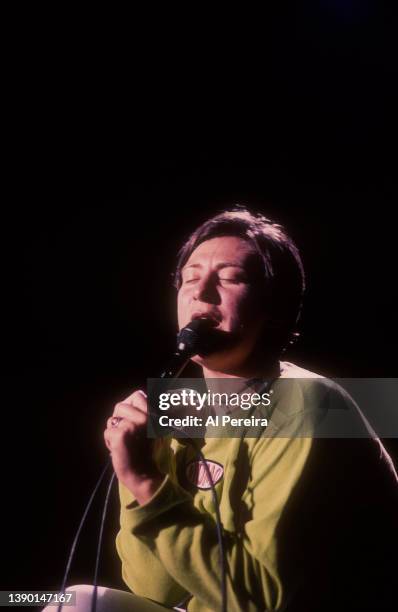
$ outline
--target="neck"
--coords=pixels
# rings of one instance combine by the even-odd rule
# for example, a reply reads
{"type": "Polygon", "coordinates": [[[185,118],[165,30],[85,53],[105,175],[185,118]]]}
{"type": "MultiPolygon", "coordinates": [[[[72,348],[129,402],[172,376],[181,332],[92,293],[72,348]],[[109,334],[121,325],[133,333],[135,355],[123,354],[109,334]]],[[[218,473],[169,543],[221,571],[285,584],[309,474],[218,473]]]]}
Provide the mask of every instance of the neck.
{"type": "Polygon", "coordinates": [[[256,378],[272,378],[280,375],[280,367],[278,359],[264,359],[260,364],[257,359],[255,364],[251,363],[242,364],[239,366],[234,367],[218,368],[216,369],[202,365],[203,375],[205,379],[228,378],[243,378],[247,379],[256,378]]]}

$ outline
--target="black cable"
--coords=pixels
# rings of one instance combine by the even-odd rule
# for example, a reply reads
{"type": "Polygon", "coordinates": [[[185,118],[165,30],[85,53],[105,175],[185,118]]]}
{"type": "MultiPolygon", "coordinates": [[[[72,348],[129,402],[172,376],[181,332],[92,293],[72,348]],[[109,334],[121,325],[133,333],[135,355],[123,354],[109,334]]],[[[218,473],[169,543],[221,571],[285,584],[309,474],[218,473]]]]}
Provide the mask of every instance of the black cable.
{"type": "MultiPolygon", "coordinates": [[[[206,460],[202,452],[188,435],[186,431],[182,428],[170,427],[177,432],[186,436],[187,441],[191,443],[202,462],[211,488],[216,517],[216,524],[217,536],[220,554],[221,584],[221,591],[222,601],[221,612],[227,612],[227,593],[226,574],[227,570],[224,543],[223,529],[218,501],[214,482],[206,460]]],[[[96,612],[98,570],[103,536],[103,532],[110,495],[116,474],[113,473],[109,483],[104,504],[97,547],[96,563],[95,568],[93,586],[93,592],[91,608],[91,612],[96,612]]],[[[96,493],[111,463],[111,459],[107,463],[97,483],[88,503],[74,539],[69,556],[61,590],[61,594],[65,593],[65,588],[71,565],[74,555],[79,536],[96,493]]],[[[62,612],[63,603],[60,603],[57,612],[62,612]]],[[[271,383],[266,383],[263,389],[271,386],[271,383]]]]}
{"type": "MultiPolygon", "coordinates": [[[[226,576],[226,561],[223,536],[223,528],[221,520],[220,510],[214,483],[211,473],[205,458],[201,450],[196,445],[183,428],[179,428],[171,427],[176,431],[183,434],[192,445],[203,463],[211,487],[213,502],[215,507],[217,536],[220,554],[221,582],[221,587],[222,603],[221,612],[227,612],[227,599],[226,576]]],[[[91,606],[91,612],[96,612],[97,592],[97,584],[99,561],[102,543],[103,531],[111,491],[116,474],[113,473],[108,487],[104,505],[97,550],[97,554],[94,579],[94,587],[91,606]]]]}
{"type": "MultiPolygon", "coordinates": [[[[227,612],[226,570],[226,563],[223,536],[223,528],[221,520],[219,505],[213,479],[205,458],[201,450],[197,448],[193,441],[183,429],[173,428],[177,431],[187,436],[187,439],[192,445],[203,463],[211,488],[214,505],[215,506],[217,535],[220,554],[221,578],[222,608],[222,612],[227,612]]],[[[60,596],[64,594],[70,570],[79,538],[90,508],[92,504],[97,491],[107,471],[111,464],[111,459],[107,463],[90,497],[72,544],[60,592],[60,596]]],[[[97,547],[96,562],[94,575],[92,600],[91,607],[91,612],[96,612],[97,594],[97,587],[98,573],[104,526],[109,503],[110,495],[116,474],[113,473],[109,483],[104,504],[97,547]]],[[[57,612],[62,612],[63,602],[60,601],[57,612]]]]}
{"type": "MultiPolygon", "coordinates": [[[[194,448],[201,460],[205,469],[207,477],[210,483],[215,510],[216,518],[216,525],[218,542],[220,554],[221,580],[221,591],[222,599],[221,612],[227,612],[227,589],[226,578],[227,568],[225,552],[222,521],[221,520],[220,509],[215,488],[214,482],[212,478],[211,473],[205,458],[202,452],[188,435],[184,428],[178,428],[171,426],[171,428],[180,433],[183,433],[194,448]]],[[[263,393],[266,389],[270,389],[272,384],[276,378],[270,381],[266,381],[263,386],[259,391],[259,394],[263,393]]]]}
{"type": "Polygon", "coordinates": [[[94,588],[93,593],[91,605],[91,612],[96,612],[97,595],[98,581],[98,573],[101,550],[102,546],[103,534],[105,521],[108,508],[110,495],[114,481],[116,476],[115,471],[111,477],[109,483],[104,504],[99,534],[98,540],[96,560],[94,576],[93,585],[94,588]]]}
{"type": "MultiPolygon", "coordinates": [[[[89,511],[92,504],[95,496],[104,477],[107,471],[111,464],[111,460],[108,460],[106,465],[101,474],[90,497],[80,522],[75,536],[72,544],[67,563],[66,568],[64,575],[60,592],[60,597],[65,593],[66,583],[68,579],[69,574],[78,541],[89,511]]],[[[60,601],[57,612],[62,612],[63,602],[60,601]]]]}
{"type": "MultiPolygon", "coordinates": [[[[221,582],[221,589],[222,601],[221,612],[227,612],[226,558],[225,553],[222,522],[221,520],[220,509],[213,479],[205,458],[202,452],[194,443],[183,428],[171,427],[176,431],[185,435],[187,440],[191,443],[202,462],[211,488],[216,517],[216,524],[217,536],[220,554],[221,582]]],[[[96,493],[108,469],[112,462],[109,459],[91,495],[81,520],[71,548],[63,581],[60,594],[64,594],[67,580],[78,540],[89,510],[91,506],[96,493]]],[[[97,549],[96,561],[94,577],[94,585],[91,612],[96,612],[98,570],[103,536],[103,532],[110,495],[116,474],[113,473],[109,483],[104,504],[97,549]]],[[[61,601],[56,612],[62,612],[63,603],[61,601]]],[[[264,388],[267,388],[267,383],[264,388]]]]}
{"type": "MultiPolygon", "coordinates": [[[[215,510],[216,518],[216,524],[217,536],[220,554],[221,582],[221,595],[222,601],[221,608],[221,612],[227,612],[227,583],[226,579],[227,569],[224,541],[223,526],[222,524],[219,505],[215,488],[215,484],[212,478],[210,470],[201,449],[198,448],[184,428],[178,428],[174,426],[170,426],[170,428],[179,433],[184,435],[186,440],[191,443],[197,454],[200,458],[205,469],[207,477],[210,483],[215,510]]],[[[269,389],[276,378],[265,382],[259,392],[261,394],[267,389],[269,389]]],[[[158,416],[155,414],[149,412],[149,416],[158,416]]]]}
{"type": "Polygon", "coordinates": [[[220,554],[221,582],[221,591],[222,601],[221,612],[227,612],[227,599],[226,576],[226,561],[224,545],[223,528],[221,520],[220,509],[215,488],[215,484],[212,478],[211,473],[205,458],[201,450],[194,444],[192,438],[187,440],[192,444],[203,463],[211,488],[213,501],[215,507],[216,519],[216,526],[218,542],[220,554]]]}
{"type": "MultiPolygon", "coordinates": [[[[223,537],[223,529],[218,501],[214,482],[209,468],[205,458],[202,452],[194,443],[192,439],[187,437],[187,439],[192,445],[203,463],[211,488],[214,506],[215,506],[217,535],[220,554],[221,580],[222,605],[221,612],[227,612],[226,566],[226,562],[223,537]]],[[[104,504],[97,549],[97,553],[93,585],[94,586],[91,605],[91,612],[96,612],[98,571],[103,535],[104,526],[106,518],[111,490],[115,479],[116,474],[113,473],[109,483],[104,504]]],[[[186,432],[182,429],[175,428],[175,430],[187,436],[186,432]]]]}

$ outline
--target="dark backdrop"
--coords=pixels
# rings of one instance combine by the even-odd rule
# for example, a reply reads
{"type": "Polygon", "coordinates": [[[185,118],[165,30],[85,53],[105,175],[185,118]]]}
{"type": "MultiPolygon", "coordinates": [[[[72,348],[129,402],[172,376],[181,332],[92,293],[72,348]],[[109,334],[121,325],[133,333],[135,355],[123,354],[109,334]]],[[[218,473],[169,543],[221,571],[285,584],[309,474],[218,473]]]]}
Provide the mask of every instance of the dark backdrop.
{"type": "MultiPolygon", "coordinates": [[[[46,153],[44,166],[32,150],[27,171],[21,171],[17,179],[26,192],[3,213],[6,315],[3,320],[3,351],[7,362],[2,371],[4,475],[3,520],[6,567],[3,589],[54,589],[59,587],[70,544],[89,494],[108,456],[102,441],[103,426],[115,403],[158,372],[173,345],[175,330],[174,295],[169,282],[179,244],[197,224],[230,203],[243,202],[286,225],[301,250],[307,274],[308,287],[301,326],[302,338],[287,358],[329,376],[396,376],[396,231],[393,210],[396,204],[395,162],[392,153],[394,106],[392,95],[393,69],[390,20],[370,3],[321,3],[322,9],[276,18],[267,41],[270,50],[261,62],[261,38],[253,36],[253,53],[261,66],[255,70],[250,58],[242,65],[236,42],[226,52],[226,62],[213,60],[213,75],[203,78],[200,53],[189,69],[171,74],[163,53],[134,84],[135,107],[120,120],[117,103],[97,114],[95,104],[78,113],[73,137],[65,136],[72,119],[58,120],[53,146],[46,153]],[[145,79],[153,81],[151,90],[144,87],[145,79]]],[[[90,517],[70,582],[91,582],[100,511],[99,505],[90,517]]],[[[106,528],[100,583],[118,586],[120,567],[113,549],[118,510],[114,493],[106,528]]],[[[397,440],[386,439],[385,444],[396,462],[398,455],[397,440]]]]}

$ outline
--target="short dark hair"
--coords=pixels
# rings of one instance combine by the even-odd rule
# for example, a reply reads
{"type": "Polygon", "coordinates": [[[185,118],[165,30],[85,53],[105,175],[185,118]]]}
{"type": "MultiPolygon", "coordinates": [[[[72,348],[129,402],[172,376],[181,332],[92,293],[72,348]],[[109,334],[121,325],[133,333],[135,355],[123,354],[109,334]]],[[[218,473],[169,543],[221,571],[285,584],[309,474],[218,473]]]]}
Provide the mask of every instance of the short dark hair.
{"type": "Polygon", "coordinates": [[[266,311],[272,319],[278,322],[278,330],[275,348],[281,353],[285,350],[288,344],[298,337],[295,327],[301,314],[303,296],[305,288],[305,274],[298,248],[282,226],[259,213],[252,213],[247,208],[240,206],[216,215],[206,221],[193,232],[179,251],[176,269],[174,277],[174,285],[178,290],[181,285],[181,271],[191,254],[201,243],[212,238],[226,236],[240,237],[253,245],[258,255],[258,261],[261,265],[262,294],[264,298],[264,306],[266,311]]]}

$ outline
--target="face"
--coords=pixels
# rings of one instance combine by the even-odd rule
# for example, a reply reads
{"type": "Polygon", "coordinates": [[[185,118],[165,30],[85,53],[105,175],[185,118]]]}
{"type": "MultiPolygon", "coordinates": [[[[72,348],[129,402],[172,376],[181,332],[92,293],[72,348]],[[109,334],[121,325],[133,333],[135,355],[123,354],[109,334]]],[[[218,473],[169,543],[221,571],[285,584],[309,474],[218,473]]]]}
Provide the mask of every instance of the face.
{"type": "Polygon", "coordinates": [[[252,352],[265,321],[263,306],[258,299],[258,285],[253,274],[253,262],[256,258],[256,250],[247,241],[237,237],[215,237],[200,244],[192,253],[182,270],[182,283],[178,293],[178,323],[180,329],[198,316],[204,316],[212,318],[215,328],[236,335],[236,343],[227,350],[205,357],[195,356],[193,360],[212,368],[239,367],[252,352]]]}

